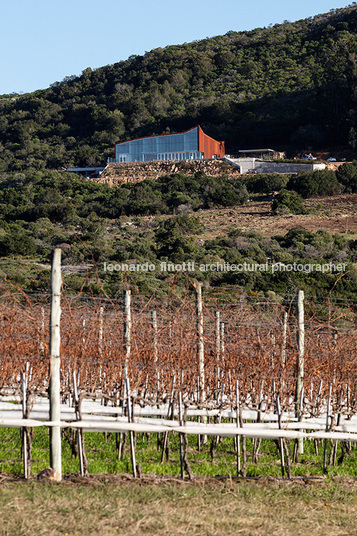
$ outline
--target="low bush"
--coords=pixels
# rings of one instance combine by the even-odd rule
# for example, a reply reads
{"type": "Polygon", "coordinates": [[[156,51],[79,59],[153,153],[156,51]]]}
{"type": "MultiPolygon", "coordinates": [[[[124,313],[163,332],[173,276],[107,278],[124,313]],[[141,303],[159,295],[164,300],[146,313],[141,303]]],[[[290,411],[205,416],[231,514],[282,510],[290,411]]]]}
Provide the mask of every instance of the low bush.
{"type": "Polygon", "coordinates": [[[299,194],[304,198],[308,198],[320,196],[328,196],[335,195],[341,192],[342,187],[338,180],[335,172],[328,170],[316,170],[318,171],[300,173],[292,177],[287,184],[287,190],[293,190],[299,194]]]}
{"type": "Polygon", "coordinates": [[[286,213],[299,214],[304,214],[305,210],[302,198],[299,194],[294,191],[283,189],[275,198],[272,204],[272,209],[275,214],[282,214],[286,213]]]}

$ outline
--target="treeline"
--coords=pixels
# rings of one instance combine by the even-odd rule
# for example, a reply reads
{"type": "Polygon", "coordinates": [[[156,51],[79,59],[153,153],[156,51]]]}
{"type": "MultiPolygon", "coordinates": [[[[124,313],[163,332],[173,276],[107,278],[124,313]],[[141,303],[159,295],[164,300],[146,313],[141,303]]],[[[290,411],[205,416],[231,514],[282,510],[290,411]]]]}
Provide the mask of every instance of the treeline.
{"type": "Polygon", "coordinates": [[[123,215],[134,215],[167,214],[177,211],[182,212],[219,206],[231,206],[244,203],[247,199],[247,191],[245,185],[239,181],[225,178],[209,177],[201,171],[189,176],[179,173],[162,176],[155,180],[150,179],[137,183],[128,183],[118,187],[113,187],[82,178],[70,173],[50,171],[40,171],[36,172],[4,174],[0,183],[0,220],[10,221],[23,220],[29,222],[48,217],[53,223],[76,222],[76,217],[85,218],[92,213],[104,218],[117,218],[123,215]]]}
{"type": "Polygon", "coordinates": [[[354,57],[357,51],[357,7],[353,6],[313,18],[240,33],[232,31],[225,35],[183,45],[156,49],[141,56],[132,56],[128,60],[94,70],[86,69],[80,77],[70,76],[47,89],[10,99],[0,99],[0,170],[20,171],[26,169],[60,168],[64,166],[102,164],[113,154],[113,142],[140,136],[183,130],[199,124],[213,137],[226,140],[227,153],[233,153],[239,148],[264,145],[287,149],[338,145],[355,149],[357,124],[355,90],[357,79],[354,57]]]}

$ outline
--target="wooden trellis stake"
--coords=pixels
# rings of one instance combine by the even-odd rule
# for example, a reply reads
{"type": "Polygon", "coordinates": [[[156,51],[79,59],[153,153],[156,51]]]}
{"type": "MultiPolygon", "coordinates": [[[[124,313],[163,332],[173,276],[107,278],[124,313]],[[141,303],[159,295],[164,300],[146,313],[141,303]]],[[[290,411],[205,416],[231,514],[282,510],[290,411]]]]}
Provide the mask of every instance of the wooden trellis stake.
{"type": "MultiPolygon", "coordinates": [[[[50,421],[59,423],[61,419],[60,410],[60,321],[61,311],[60,302],[62,278],[61,275],[61,249],[56,248],[53,255],[51,277],[51,302],[50,325],[50,417],[50,421]]],[[[50,464],[55,473],[56,480],[60,481],[62,477],[61,448],[61,429],[59,424],[50,427],[50,464]]]]}
{"type": "Polygon", "coordinates": [[[131,348],[131,331],[132,327],[131,314],[131,290],[125,290],[124,295],[124,331],[123,335],[124,351],[125,358],[124,373],[124,378],[127,378],[128,374],[128,367],[130,358],[131,348]]]}
{"type": "MultiPolygon", "coordinates": [[[[297,367],[296,397],[295,399],[296,405],[296,416],[300,421],[302,417],[302,395],[304,375],[304,364],[305,342],[304,306],[304,292],[300,289],[297,294],[297,318],[298,322],[297,339],[298,348],[297,367]]],[[[303,454],[303,439],[298,439],[298,450],[299,454],[303,454]]]]}

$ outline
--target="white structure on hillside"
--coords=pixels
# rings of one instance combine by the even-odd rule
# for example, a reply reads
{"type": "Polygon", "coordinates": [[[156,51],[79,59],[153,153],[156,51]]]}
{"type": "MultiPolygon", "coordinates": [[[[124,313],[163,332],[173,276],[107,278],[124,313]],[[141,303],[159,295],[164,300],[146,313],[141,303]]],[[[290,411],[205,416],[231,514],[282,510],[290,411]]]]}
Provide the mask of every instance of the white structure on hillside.
{"type": "Polygon", "coordinates": [[[282,163],[258,159],[259,158],[237,158],[226,156],[223,158],[234,166],[240,169],[240,174],[255,173],[297,173],[303,171],[309,171],[322,170],[326,168],[326,164],[322,163],[311,162],[305,163],[288,163],[282,162],[282,163]]]}

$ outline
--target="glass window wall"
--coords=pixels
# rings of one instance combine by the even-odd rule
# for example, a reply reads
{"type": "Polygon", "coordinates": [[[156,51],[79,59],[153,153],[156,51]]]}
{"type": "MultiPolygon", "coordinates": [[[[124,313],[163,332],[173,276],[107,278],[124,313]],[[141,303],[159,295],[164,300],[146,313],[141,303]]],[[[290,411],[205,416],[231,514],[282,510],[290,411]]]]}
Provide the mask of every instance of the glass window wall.
{"type": "Polygon", "coordinates": [[[175,160],[198,159],[203,158],[203,154],[198,151],[198,133],[197,127],[185,133],[151,137],[128,141],[116,145],[116,162],[130,162],[160,160],[175,160]]]}

